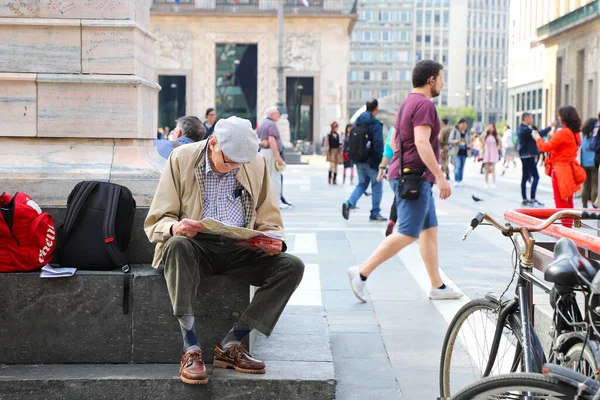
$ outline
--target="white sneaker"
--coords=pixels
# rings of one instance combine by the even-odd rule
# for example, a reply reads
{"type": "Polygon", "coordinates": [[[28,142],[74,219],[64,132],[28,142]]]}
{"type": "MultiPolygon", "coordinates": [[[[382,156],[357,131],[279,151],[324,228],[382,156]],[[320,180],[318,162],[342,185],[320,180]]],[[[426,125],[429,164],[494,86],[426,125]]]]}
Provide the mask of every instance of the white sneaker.
{"type": "Polygon", "coordinates": [[[367,302],[366,297],[366,282],[361,279],[358,266],[349,267],[347,271],[350,282],[352,290],[354,294],[361,302],[365,303],[367,302]]]}
{"type": "Polygon", "coordinates": [[[456,180],[453,184],[454,187],[458,187],[459,186],[459,182],[456,182],[456,180]]]}
{"type": "Polygon", "coordinates": [[[290,206],[284,203],[281,203],[280,201],[279,208],[281,210],[285,210],[289,208],[290,208],[290,206]]]}
{"type": "Polygon", "coordinates": [[[466,185],[462,182],[463,181],[459,182],[458,186],[460,187],[464,187],[466,185]]]}
{"type": "Polygon", "coordinates": [[[463,294],[446,285],[446,288],[442,289],[435,288],[431,288],[429,294],[429,298],[432,300],[446,300],[457,299],[462,298],[463,294]]]}

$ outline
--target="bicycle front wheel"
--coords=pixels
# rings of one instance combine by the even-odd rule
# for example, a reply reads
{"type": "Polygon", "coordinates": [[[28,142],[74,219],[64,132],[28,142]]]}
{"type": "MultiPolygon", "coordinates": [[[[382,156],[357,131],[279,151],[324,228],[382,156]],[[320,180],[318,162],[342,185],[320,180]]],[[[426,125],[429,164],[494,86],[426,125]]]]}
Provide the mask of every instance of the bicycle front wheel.
{"type": "Polygon", "coordinates": [[[572,386],[561,383],[557,380],[540,374],[520,373],[511,374],[489,377],[473,384],[462,390],[452,397],[452,400],[515,400],[528,399],[561,400],[574,399],[577,394],[577,388],[572,386]]]}
{"type": "MultiPolygon", "coordinates": [[[[492,355],[495,359],[489,374],[493,376],[522,370],[523,361],[522,330],[517,313],[511,314],[506,319],[496,354],[492,354],[492,345],[498,323],[500,308],[497,303],[486,299],[480,299],[469,302],[461,308],[450,324],[443,345],[440,363],[440,398],[449,398],[464,387],[482,378],[486,367],[492,355]]],[[[539,356],[534,355],[534,365],[540,369],[543,362],[539,356]]]]}

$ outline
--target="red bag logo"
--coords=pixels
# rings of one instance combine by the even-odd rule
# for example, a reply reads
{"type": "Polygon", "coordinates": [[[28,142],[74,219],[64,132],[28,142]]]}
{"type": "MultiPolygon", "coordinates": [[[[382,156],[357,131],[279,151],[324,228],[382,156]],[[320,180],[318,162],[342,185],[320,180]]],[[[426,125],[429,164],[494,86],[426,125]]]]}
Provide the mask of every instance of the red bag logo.
{"type": "Polygon", "coordinates": [[[56,247],[56,231],[51,215],[42,211],[38,205],[27,195],[23,193],[17,193],[14,197],[5,193],[0,196],[0,272],[20,272],[36,270],[51,261],[56,247]]]}

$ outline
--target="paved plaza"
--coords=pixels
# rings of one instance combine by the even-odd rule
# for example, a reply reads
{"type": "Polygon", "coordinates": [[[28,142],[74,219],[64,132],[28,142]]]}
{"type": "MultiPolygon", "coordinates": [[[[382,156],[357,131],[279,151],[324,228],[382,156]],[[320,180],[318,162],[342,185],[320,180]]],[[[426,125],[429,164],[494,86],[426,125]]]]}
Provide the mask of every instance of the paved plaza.
{"type": "MultiPolygon", "coordinates": [[[[359,209],[351,213],[349,222],[341,217],[341,205],[354,189],[350,184],[333,186],[327,184],[327,168],[322,158],[310,158],[310,164],[289,166],[284,175],[284,196],[295,205],[293,209],[282,211],[291,252],[302,258],[307,265],[304,281],[292,300],[293,304],[317,305],[322,303],[326,310],[337,382],[337,398],[344,400],[436,399],[438,395],[438,371],[440,351],[447,326],[458,309],[470,299],[481,297],[490,292],[501,293],[511,279],[511,243],[492,227],[480,227],[464,242],[460,240],[477,211],[482,210],[500,219],[506,209],[520,207],[520,166],[509,169],[504,177],[499,177],[496,190],[484,189],[484,178],[479,173],[479,165],[467,164],[465,187],[453,189],[452,197],[446,201],[436,200],[439,221],[440,263],[446,283],[457,286],[465,295],[461,300],[432,302],[428,298],[429,282],[418,251],[418,244],[414,244],[380,267],[368,280],[369,301],[365,304],[359,303],[350,290],[345,269],[365,260],[384,237],[385,224],[368,221],[371,197],[362,197],[358,204],[359,209]],[[472,201],[472,194],[485,200],[478,205],[472,201]]],[[[542,175],[537,198],[549,207],[553,207],[550,179],[542,175]]],[[[388,215],[393,196],[386,182],[382,207],[384,216],[388,215]]]]}

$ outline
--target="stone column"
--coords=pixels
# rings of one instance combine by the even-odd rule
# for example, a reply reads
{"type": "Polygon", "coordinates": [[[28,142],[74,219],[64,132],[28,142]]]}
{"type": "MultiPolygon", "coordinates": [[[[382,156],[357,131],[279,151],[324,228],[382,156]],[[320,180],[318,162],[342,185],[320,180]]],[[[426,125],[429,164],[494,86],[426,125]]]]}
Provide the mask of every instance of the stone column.
{"type": "Polygon", "coordinates": [[[157,38],[148,31],[150,0],[75,0],[65,1],[43,0],[0,1],[0,90],[4,98],[0,105],[0,188],[10,193],[25,191],[42,205],[65,205],[69,193],[78,181],[91,179],[109,181],[126,185],[131,189],[139,205],[147,205],[151,200],[162,166],[161,160],[153,146],[157,123],[157,94],[160,88],[154,81],[154,46],[157,38]]]}

